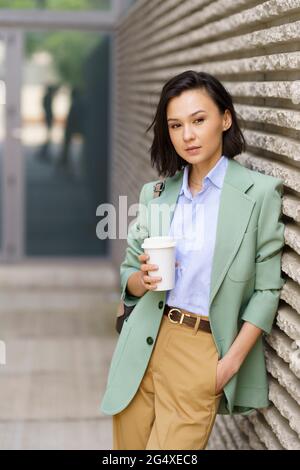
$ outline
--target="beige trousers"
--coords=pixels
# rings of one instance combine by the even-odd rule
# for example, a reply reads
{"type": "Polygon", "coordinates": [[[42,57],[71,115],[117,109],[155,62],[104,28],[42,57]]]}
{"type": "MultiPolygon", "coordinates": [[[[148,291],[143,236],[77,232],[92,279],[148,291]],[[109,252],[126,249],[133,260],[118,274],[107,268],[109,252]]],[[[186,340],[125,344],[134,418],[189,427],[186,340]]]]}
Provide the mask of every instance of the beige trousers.
{"type": "Polygon", "coordinates": [[[126,408],[119,413],[113,416],[113,450],[196,450],[205,449],[216,417],[217,410],[222,394],[216,395],[216,376],[218,359],[218,353],[212,334],[201,330],[196,331],[186,325],[172,324],[165,314],[162,319],[158,336],[147,368],[137,392],[126,408]]]}

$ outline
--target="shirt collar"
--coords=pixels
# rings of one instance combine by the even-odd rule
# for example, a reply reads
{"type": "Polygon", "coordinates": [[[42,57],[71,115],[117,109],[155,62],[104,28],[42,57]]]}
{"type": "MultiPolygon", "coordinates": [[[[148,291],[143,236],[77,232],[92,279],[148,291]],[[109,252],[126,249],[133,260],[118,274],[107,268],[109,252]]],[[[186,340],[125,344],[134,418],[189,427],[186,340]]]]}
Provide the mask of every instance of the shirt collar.
{"type": "MultiPolygon", "coordinates": [[[[217,187],[221,189],[222,188],[228,162],[228,157],[222,155],[215,165],[204,178],[203,184],[204,188],[207,184],[212,183],[217,187]]],[[[190,190],[188,184],[188,176],[190,168],[189,164],[184,167],[183,181],[179,195],[183,193],[188,197],[192,196],[191,195],[190,190]]]]}

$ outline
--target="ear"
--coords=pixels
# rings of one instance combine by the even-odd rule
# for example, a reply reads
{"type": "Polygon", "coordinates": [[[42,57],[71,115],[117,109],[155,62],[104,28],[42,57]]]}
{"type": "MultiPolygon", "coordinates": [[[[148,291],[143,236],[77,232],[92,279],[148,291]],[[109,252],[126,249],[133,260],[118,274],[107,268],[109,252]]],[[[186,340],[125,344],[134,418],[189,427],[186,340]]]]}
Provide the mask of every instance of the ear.
{"type": "Polygon", "coordinates": [[[232,123],[232,119],[231,112],[227,109],[226,109],[223,116],[223,131],[225,131],[229,129],[231,127],[232,123]]]}

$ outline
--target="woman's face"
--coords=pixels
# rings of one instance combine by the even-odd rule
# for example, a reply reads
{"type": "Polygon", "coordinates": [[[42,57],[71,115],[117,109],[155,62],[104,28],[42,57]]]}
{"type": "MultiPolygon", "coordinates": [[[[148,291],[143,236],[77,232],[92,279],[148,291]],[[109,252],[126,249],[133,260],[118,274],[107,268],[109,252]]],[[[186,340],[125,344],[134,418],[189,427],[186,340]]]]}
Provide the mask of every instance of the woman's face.
{"type": "Polygon", "coordinates": [[[194,89],[182,92],[180,96],[171,98],[167,106],[167,119],[170,138],[173,145],[178,155],[189,163],[194,164],[213,161],[221,157],[222,153],[222,132],[231,126],[231,115],[228,109],[222,115],[214,102],[204,89],[194,89]],[[187,147],[199,147],[192,151],[188,151],[187,147]]]}

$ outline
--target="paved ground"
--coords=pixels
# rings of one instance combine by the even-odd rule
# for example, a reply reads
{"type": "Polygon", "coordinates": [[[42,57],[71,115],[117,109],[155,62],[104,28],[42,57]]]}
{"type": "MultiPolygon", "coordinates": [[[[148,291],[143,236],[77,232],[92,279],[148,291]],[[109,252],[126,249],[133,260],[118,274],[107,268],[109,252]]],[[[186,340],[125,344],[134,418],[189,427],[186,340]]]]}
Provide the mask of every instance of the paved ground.
{"type": "Polygon", "coordinates": [[[0,449],[110,449],[112,444],[111,435],[111,418],[100,413],[99,407],[104,389],[109,365],[117,337],[114,331],[114,316],[118,298],[113,272],[108,262],[90,265],[76,264],[46,266],[42,265],[0,268],[0,339],[6,343],[6,365],[0,365],[0,449]]]}

